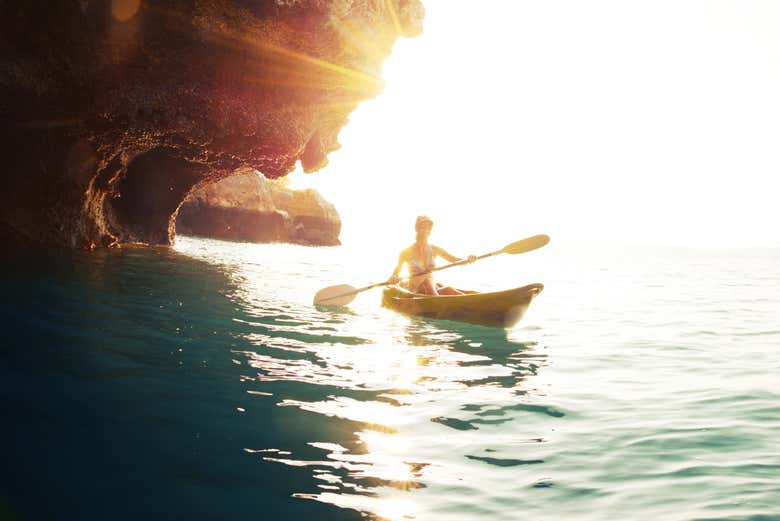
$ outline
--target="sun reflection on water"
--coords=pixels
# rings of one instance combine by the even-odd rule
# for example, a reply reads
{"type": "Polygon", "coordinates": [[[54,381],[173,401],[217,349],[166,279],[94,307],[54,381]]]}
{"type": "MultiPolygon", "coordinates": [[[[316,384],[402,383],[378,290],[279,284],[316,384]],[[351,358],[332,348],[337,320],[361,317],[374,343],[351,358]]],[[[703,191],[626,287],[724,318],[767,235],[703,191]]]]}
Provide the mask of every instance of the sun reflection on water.
{"type": "MultiPolygon", "coordinates": [[[[308,459],[297,456],[294,449],[261,454],[264,461],[310,469],[320,491],[294,493],[294,497],[318,501],[360,511],[390,521],[418,518],[421,508],[414,494],[428,488],[431,474],[436,476],[435,482],[458,481],[436,450],[453,432],[460,436],[460,443],[468,446],[483,443],[469,433],[513,420],[507,412],[525,395],[525,379],[545,363],[545,356],[534,353],[533,343],[510,338],[505,331],[405,319],[401,324],[382,322],[373,316],[373,335],[359,327],[348,328],[366,337],[328,337],[302,336],[298,329],[259,322],[253,325],[268,331],[250,335],[258,350],[237,353],[255,373],[246,375],[247,381],[260,386],[292,381],[324,389],[312,400],[273,395],[277,407],[287,407],[354,426],[347,438],[337,443],[313,439],[306,444],[321,453],[321,458],[308,459]],[[455,418],[459,411],[465,412],[468,419],[455,418]],[[495,404],[509,404],[504,411],[495,404]]],[[[492,462],[491,458],[465,456],[477,462],[492,462]]],[[[346,321],[359,323],[361,318],[351,317],[346,321]]]]}

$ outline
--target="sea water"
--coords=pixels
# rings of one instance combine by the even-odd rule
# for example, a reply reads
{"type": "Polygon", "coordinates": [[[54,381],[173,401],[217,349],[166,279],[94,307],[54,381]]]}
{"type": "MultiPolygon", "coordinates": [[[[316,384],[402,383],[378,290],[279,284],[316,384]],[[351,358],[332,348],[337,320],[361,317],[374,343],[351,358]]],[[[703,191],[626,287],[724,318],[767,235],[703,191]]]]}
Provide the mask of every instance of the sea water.
{"type": "Polygon", "coordinates": [[[401,316],[379,306],[380,289],[362,293],[348,308],[333,310],[313,308],[311,298],[318,289],[333,284],[365,285],[385,279],[392,270],[394,258],[372,259],[366,248],[244,244],[180,237],[175,249],[137,248],[86,253],[54,250],[10,253],[3,259],[0,366],[3,474],[0,480],[0,519],[210,519],[299,519],[475,520],[556,519],[780,520],[780,252],[773,250],[703,250],[599,244],[558,244],[520,256],[505,255],[439,274],[439,279],[475,289],[502,289],[540,281],[546,286],[519,324],[509,331],[401,316]]]}

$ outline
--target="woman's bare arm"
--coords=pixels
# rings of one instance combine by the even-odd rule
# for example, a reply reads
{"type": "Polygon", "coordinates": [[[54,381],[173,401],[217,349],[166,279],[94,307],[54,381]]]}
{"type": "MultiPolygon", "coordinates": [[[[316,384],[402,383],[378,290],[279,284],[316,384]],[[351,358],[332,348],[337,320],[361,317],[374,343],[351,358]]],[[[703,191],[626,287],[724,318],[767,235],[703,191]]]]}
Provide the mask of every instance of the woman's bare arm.
{"type": "Polygon", "coordinates": [[[432,246],[433,252],[435,256],[439,256],[450,262],[458,262],[464,260],[451,254],[445,250],[441,248],[436,246],[432,246]]]}
{"type": "Polygon", "coordinates": [[[443,258],[450,262],[459,262],[465,260],[470,263],[475,261],[476,257],[473,255],[471,255],[465,259],[457,257],[449,253],[445,250],[436,246],[432,246],[434,254],[443,258]]]}
{"type": "Polygon", "coordinates": [[[407,251],[405,248],[400,254],[398,258],[397,264],[393,272],[388,281],[392,283],[398,283],[399,276],[404,264],[407,262],[407,251]]]}

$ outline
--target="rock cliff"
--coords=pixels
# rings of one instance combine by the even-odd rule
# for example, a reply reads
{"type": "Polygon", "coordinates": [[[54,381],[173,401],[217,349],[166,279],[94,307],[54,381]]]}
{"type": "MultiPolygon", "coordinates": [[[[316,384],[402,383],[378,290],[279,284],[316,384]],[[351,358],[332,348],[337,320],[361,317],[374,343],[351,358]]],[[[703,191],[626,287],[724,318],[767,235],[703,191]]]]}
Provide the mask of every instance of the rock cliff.
{"type": "Polygon", "coordinates": [[[261,173],[250,169],[246,169],[232,176],[193,192],[180,207],[176,221],[176,231],[182,233],[239,241],[260,242],[285,242],[315,245],[338,245],[341,226],[340,218],[334,206],[321,197],[315,190],[293,190],[268,181],[261,173]]]}
{"type": "Polygon", "coordinates": [[[299,160],[306,171],[313,171],[327,163],[327,154],[338,147],[337,134],[359,102],[382,91],[381,66],[398,36],[414,36],[422,30],[423,8],[418,0],[5,0],[0,1],[0,149],[5,190],[0,192],[0,230],[40,242],[88,248],[126,242],[170,244],[173,240],[176,211],[188,194],[248,166],[272,179],[287,174],[299,160]]]}

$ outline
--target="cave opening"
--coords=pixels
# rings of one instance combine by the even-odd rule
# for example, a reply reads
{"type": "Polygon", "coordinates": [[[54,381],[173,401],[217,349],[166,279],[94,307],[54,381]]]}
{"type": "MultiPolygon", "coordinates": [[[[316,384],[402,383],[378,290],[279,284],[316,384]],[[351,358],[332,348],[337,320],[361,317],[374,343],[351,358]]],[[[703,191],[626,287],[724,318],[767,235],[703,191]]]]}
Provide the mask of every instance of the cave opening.
{"type": "Polygon", "coordinates": [[[279,242],[312,245],[338,245],[341,222],[336,208],[313,190],[293,190],[282,180],[268,180],[261,172],[249,167],[242,167],[233,172],[230,176],[200,185],[191,191],[179,208],[175,221],[176,233],[231,241],[260,243],[279,242]]]}
{"type": "Polygon", "coordinates": [[[277,209],[281,194],[271,186],[272,182],[268,180],[259,172],[251,168],[245,167],[238,169],[230,176],[209,183],[205,183],[189,193],[179,208],[175,220],[175,232],[188,235],[243,242],[276,242],[289,240],[292,231],[290,218],[287,212],[277,209]]]}
{"type": "Polygon", "coordinates": [[[158,148],[138,156],[131,161],[124,176],[117,185],[117,190],[110,202],[119,232],[120,242],[140,242],[150,244],[169,245],[173,243],[175,238],[175,219],[178,208],[196,184],[202,181],[209,171],[207,166],[184,159],[177,155],[175,150],[168,148],[158,148]]]}

